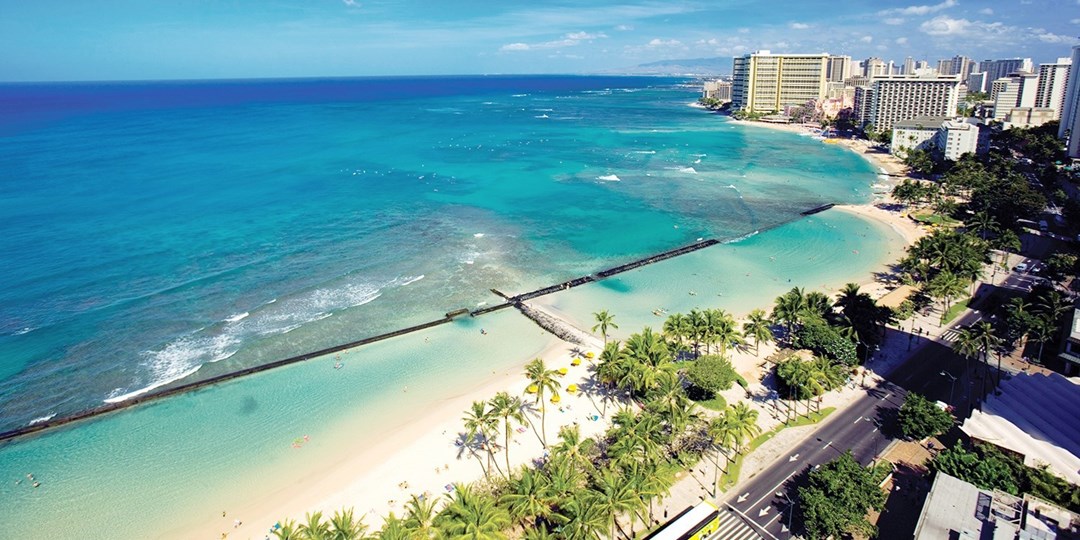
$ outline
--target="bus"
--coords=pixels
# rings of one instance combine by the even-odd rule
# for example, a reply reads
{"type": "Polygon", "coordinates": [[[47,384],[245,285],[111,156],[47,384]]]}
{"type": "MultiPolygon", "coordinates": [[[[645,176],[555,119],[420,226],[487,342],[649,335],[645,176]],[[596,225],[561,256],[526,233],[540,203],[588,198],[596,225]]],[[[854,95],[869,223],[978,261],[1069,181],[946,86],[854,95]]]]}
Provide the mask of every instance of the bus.
{"type": "Polygon", "coordinates": [[[708,501],[704,501],[695,506],[689,507],[659,529],[647,536],[645,540],[705,540],[720,527],[720,513],[717,507],[708,501]]]}

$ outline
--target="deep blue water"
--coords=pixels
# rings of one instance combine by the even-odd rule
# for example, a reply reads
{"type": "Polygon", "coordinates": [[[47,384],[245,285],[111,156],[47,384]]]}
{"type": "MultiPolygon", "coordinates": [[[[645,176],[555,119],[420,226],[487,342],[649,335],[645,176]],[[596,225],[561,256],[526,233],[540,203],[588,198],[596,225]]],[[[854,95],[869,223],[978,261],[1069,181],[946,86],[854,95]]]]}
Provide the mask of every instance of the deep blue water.
{"type": "Polygon", "coordinates": [[[545,76],[123,83],[52,85],[0,85],[0,397],[0,430],[122,398],[186,376],[201,377],[333,345],[439,317],[448,310],[498,301],[487,289],[523,291],[704,237],[735,238],[794,219],[799,211],[826,202],[858,202],[868,198],[873,171],[859,157],[809,139],[736,126],[689,104],[697,90],[673,79],[545,76]]]}

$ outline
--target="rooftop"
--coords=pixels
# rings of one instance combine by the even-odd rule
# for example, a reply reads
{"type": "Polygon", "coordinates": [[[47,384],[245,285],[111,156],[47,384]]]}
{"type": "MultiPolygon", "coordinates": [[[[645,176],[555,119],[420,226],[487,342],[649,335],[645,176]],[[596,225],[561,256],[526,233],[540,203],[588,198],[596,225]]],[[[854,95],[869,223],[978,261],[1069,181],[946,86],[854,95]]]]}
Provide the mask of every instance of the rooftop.
{"type": "Polygon", "coordinates": [[[893,127],[901,129],[914,129],[937,130],[941,127],[942,123],[949,119],[948,117],[941,117],[921,116],[911,119],[895,123],[893,127]]]}

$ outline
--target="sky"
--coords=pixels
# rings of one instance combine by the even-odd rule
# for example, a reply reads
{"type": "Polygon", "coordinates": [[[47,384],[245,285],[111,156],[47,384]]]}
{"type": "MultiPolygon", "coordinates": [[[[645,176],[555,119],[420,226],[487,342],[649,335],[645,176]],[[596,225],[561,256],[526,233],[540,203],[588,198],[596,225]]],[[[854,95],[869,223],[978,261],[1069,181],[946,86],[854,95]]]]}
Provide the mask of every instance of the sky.
{"type": "Polygon", "coordinates": [[[1037,64],[1068,56],[1080,39],[1080,0],[932,0],[928,2],[893,0],[797,0],[787,1],[705,0],[699,1],[527,0],[0,0],[0,81],[45,81],[530,73],[590,73],[620,71],[639,64],[664,60],[736,56],[761,49],[792,53],[828,52],[860,59],[875,56],[901,63],[906,56],[934,61],[960,54],[977,59],[1031,57],[1037,64]]]}

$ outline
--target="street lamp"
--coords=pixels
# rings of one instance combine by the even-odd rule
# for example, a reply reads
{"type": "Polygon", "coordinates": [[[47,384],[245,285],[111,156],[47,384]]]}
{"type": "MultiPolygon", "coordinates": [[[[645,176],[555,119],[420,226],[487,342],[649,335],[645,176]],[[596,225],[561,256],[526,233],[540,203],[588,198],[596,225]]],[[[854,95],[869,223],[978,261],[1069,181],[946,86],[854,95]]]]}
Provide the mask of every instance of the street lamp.
{"type": "Polygon", "coordinates": [[[792,521],[796,502],[790,498],[786,492],[779,492],[779,491],[774,494],[789,504],[788,511],[789,515],[788,517],[787,528],[789,532],[791,531],[792,521]]]}
{"type": "Polygon", "coordinates": [[[940,372],[940,376],[941,375],[949,378],[950,382],[950,395],[949,404],[953,406],[953,392],[955,387],[955,383],[957,378],[950,373],[944,370],[940,372]]]}

